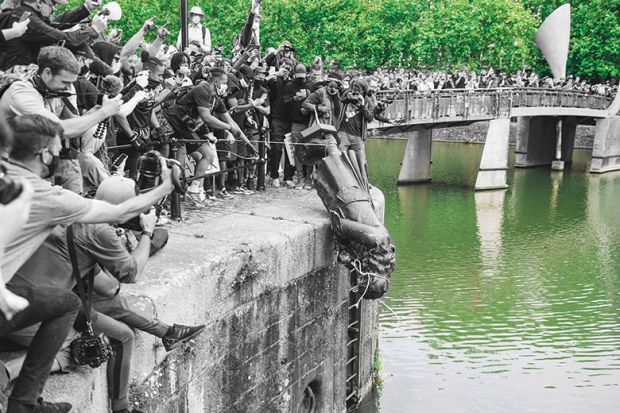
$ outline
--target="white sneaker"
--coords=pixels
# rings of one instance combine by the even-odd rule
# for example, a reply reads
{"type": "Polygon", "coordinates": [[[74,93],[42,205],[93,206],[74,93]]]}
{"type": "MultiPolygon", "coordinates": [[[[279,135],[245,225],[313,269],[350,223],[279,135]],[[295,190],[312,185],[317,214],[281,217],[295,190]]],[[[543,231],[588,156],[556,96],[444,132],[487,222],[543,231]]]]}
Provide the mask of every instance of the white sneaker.
{"type": "Polygon", "coordinates": [[[162,226],[168,224],[170,221],[166,216],[160,215],[156,223],[156,226],[162,226]]]}
{"type": "Polygon", "coordinates": [[[276,179],[273,179],[272,183],[271,183],[274,188],[279,188],[280,186],[280,182],[278,178],[274,178],[276,179]]]}
{"type": "Polygon", "coordinates": [[[201,188],[197,191],[192,191],[188,190],[187,195],[191,201],[198,205],[205,205],[208,203],[204,189],[201,188]]]}
{"type": "Polygon", "coordinates": [[[293,180],[286,180],[285,183],[288,188],[294,188],[295,186],[295,184],[293,180]]]}

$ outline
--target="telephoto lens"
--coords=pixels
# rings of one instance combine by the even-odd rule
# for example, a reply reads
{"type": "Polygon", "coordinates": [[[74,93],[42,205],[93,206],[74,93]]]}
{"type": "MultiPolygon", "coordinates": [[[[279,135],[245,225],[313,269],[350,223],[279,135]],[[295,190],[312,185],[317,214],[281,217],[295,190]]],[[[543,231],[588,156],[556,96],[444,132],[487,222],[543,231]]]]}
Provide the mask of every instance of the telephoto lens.
{"type": "Polygon", "coordinates": [[[137,182],[138,186],[142,192],[157,186],[159,184],[159,180],[162,170],[160,160],[160,154],[156,151],[149,151],[139,157],[137,167],[139,174],[137,182]]]}
{"type": "Polygon", "coordinates": [[[6,174],[6,170],[4,166],[0,165],[0,203],[5,205],[11,202],[18,197],[21,193],[23,189],[20,183],[16,182],[8,177],[6,174]]]}
{"type": "MultiPolygon", "coordinates": [[[[138,186],[142,193],[157,186],[161,183],[160,176],[162,171],[160,160],[163,158],[158,151],[152,150],[147,152],[139,157],[137,167],[139,174],[137,181],[138,186]]],[[[165,158],[167,167],[171,169],[172,174],[171,178],[176,192],[182,195],[187,191],[187,183],[185,179],[183,168],[179,162],[173,159],[165,158]]]]}

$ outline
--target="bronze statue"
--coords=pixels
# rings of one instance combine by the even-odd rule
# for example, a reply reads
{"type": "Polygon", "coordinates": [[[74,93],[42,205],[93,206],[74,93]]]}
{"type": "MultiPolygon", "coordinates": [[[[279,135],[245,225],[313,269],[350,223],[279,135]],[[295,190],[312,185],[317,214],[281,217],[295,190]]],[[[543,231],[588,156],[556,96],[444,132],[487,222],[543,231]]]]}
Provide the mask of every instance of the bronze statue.
{"type": "Polygon", "coordinates": [[[395,267],[395,248],[387,230],[376,215],[364,170],[359,167],[354,151],[347,153],[337,152],[323,158],[317,166],[315,177],[315,184],[318,194],[331,216],[331,225],[336,235],[339,261],[352,270],[357,272],[359,286],[363,291],[363,298],[376,299],[382,297],[387,291],[391,275],[395,267]]]}

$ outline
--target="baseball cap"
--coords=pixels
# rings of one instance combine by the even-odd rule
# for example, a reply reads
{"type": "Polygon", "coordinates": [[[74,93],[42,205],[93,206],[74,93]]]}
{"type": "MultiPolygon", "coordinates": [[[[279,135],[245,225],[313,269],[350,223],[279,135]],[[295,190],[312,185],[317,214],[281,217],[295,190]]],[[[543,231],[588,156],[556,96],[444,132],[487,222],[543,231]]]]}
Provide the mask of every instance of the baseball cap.
{"type": "Polygon", "coordinates": [[[300,63],[295,66],[293,78],[306,78],[307,74],[307,70],[305,65],[300,63]]]}
{"type": "Polygon", "coordinates": [[[116,205],[121,203],[129,199],[133,198],[139,194],[139,190],[135,182],[131,179],[123,177],[117,175],[113,175],[103,180],[96,191],[95,199],[104,201],[116,205]]]}

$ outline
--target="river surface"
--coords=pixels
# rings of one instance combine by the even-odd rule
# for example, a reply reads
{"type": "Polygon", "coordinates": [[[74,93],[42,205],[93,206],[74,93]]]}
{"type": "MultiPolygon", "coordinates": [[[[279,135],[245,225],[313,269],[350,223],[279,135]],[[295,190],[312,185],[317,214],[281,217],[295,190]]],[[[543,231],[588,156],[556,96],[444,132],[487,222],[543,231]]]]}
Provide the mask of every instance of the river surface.
{"type": "Polygon", "coordinates": [[[384,192],[386,200],[386,223],[397,247],[397,266],[389,292],[381,307],[380,349],[383,360],[383,386],[377,391],[375,412],[388,413],[532,412],[557,413],[620,412],[620,174],[588,175],[589,151],[576,150],[572,170],[554,174],[547,168],[514,170],[512,152],[508,191],[474,192],[473,188],[483,145],[434,142],[432,184],[402,187],[395,186],[406,141],[370,140],[367,145],[371,181],[384,192]]]}

